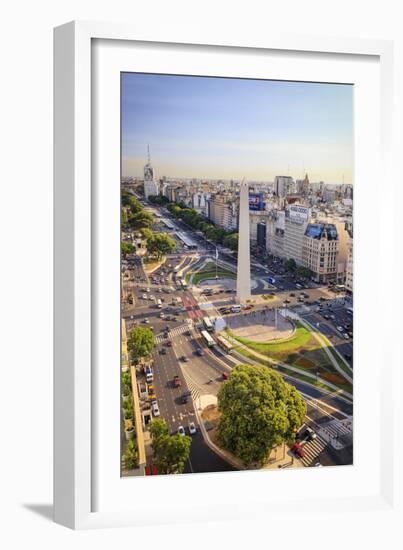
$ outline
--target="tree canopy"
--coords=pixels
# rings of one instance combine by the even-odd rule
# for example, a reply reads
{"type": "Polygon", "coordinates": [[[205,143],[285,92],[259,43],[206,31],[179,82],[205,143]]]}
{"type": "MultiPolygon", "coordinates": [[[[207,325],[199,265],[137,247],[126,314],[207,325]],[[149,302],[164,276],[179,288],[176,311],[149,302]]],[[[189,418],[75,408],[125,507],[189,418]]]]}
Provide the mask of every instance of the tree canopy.
{"type": "Polygon", "coordinates": [[[152,445],[154,456],[159,474],[165,474],[182,473],[190,453],[191,438],[187,436],[182,436],[178,434],[170,436],[168,432],[168,428],[166,422],[161,419],[156,419],[151,422],[150,431],[152,441],[152,445]]]}
{"type": "Polygon", "coordinates": [[[306,278],[310,278],[312,275],[312,273],[310,269],[306,267],[302,266],[299,266],[296,271],[296,272],[299,277],[306,278]]]}
{"type": "Polygon", "coordinates": [[[153,222],[153,218],[151,214],[143,210],[142,210],[134,214],[129,214],[127,220],[127,225],[133,230],[139,230],[143,228],[148,228],[152,226],[153,222]]]}
{"type": "Polygon", "coordinates": [[[246,464],[257,463],[262,464],[268,459],[272,449],[284,441],[292,441],[296,432],[300,427],[306,414],[306,405],[298,391],[291,385],[285,382],[280,375],[265,367],[246,365],[238,365],[232,371],[228,381],[224,382],[218,393],[218,407],[221,414],[218,430],[219,436],[224,447],[241,459],[246,464]]]}
{"type": "Polygon", "coordinates": [[[233,233],[226,236],[225,237],[223,241],[224,246],[234,251],[238,250],[238,243],[239,237],[238,233],[233,233]]]}
{"type": "Polygon", "coordinates": [[[142,327],[138,326],[130,330],[127,341],[127,347],[131,358],[134,362],[138,362],[142,357],[146,357],[150,355],[154,348],[155,343],[155,339],[154,334],[152,330],[146,327],[142,327]]]}
{"type": "Polygon", "coordinates": [[[139,201],[131,194],[127,192],[123,192],[121,198],[121,202],[122,206],[128,207],[131,213],[134,214],[141,212],[143,208],[139,201]]]}
{"type": "Polygon", "coordinates": [[[135,249],[134,245],[130,243],[126,242],[121,242],[121,252],[122,256],[126,257],[129,254],[133,253],[135,249]]]}
{"type": "Polygon", "coordinates": [[[150,255],[157,257],[159,260],[163,255],[174,252],[176,247],[175,242],[172,238],[167,235],[163,233],[153,233],[147,240],[147,250],[150,255]]]}
{"type": "Polygon", "coordinates": [[[296,267],[297,267],[296,264],[295,260],[293,258],[289,258],[291,259],[286,260],[285,264],[288,270],[293,271],[295,271],[296,267]]]}

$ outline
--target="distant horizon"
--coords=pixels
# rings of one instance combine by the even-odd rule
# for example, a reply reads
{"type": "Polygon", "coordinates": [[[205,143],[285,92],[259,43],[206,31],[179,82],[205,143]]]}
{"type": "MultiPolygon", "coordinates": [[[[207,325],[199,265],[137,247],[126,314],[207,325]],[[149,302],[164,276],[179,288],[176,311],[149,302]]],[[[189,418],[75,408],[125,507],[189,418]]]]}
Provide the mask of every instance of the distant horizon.
{"type": "Polygon", "coordinates": [[[227,78],[122,73],[122,177],[142,178],[149,143],[155,178],[206,179],[239,180],[243,177],[254,182],[273,182],[275,175],[289,175],[294,179],[303,179],[306,172],[313,183],[323,182],[328,185],[352,184],[353,168],[353,87],[349,85],[227,78]]]}

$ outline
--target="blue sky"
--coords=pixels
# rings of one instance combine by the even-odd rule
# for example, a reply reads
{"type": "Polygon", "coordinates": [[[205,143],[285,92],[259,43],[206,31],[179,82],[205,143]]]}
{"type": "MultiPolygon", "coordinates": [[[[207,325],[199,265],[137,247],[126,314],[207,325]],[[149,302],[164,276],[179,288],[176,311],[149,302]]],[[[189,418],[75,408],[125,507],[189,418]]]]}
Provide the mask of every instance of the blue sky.
{"type": "Polygon", "coordinates": [[[157,177],[166,176],[262,180],[273,180],[275,175],[290,175],[299,179],[307,171],[312,182],[322,180],[329,183],[351,182],[353,167],[353,87],[348,85],[215,78],[125,73],[122,77],[122,172],[124,176],[141,176],[147,153],[147,144],[150,144],[151,158],[157,177]]]}

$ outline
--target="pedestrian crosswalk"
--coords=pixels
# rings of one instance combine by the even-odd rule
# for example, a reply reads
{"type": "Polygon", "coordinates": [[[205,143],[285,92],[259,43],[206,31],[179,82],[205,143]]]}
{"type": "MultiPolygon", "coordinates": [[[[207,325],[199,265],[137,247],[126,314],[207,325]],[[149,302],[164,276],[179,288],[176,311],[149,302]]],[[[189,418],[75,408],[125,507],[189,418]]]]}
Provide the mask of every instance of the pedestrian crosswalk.
{"type": "Polygon", "coordinates": [[[182,369],[182,373],[185,380],[188,388],[191,393],[192,399],[194,401],[195,401],[203,395],[206,395],[210,392],[205,388],[203,387],[198,384],[190,377],[186,371],[186,369],[182,369]]]}
{"type": "Polygon", "coordinates": [[[326,441],[332,445],[335,449],[339,450],[350,444],[351,444],[353,435],[353,421],[352,417],[348,417],[342,420],[337,419],[333,419],[325,423],[321,424],[318,430],[319,435],[326,441]]]}
{"type": "Polygon", "coordinates": [[[170,339],[171,340],[187,331],[188,330],[192,328],[192,326],[188,323],[181,325],[172,329],[168,332],[168,337],[166,338],[162,335],[160,335],[156,336],[155,340],[156,344],[160,344],[170,339]]]}
{"type": "Polygon", "coordinates": [[[327,442],[317,435],[317,437],[311,441],[307,442],[303,445],[304,457],[300,459],[304,466],[308,467],[314,465],[318,460],[319,456],[327,445],[327,442]]]}

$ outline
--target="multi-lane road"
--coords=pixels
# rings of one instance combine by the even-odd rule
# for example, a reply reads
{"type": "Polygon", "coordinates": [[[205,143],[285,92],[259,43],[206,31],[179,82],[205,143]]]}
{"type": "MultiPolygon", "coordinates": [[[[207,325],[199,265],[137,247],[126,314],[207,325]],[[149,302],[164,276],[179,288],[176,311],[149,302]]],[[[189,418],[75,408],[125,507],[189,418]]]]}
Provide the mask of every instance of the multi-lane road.
{"type": "MultiPolygon", "coordinates": [[[[166,262],[149,276],[145,274],[141,260],[137,258],[129,266],[130,280],[124,280],[124,287],[129,287],[133,297],[133,304],[125,303],[122,312],[128,330],[138,324],[151,327],[157,337],[157,345],[153,355],[155,376],[154,383],[161,417],[165,419],[171,433],[176,433],[180,425],[188,432],[189,423],[194,422],[198,432],[192,436],[191,453],[185,472],[225,471],[234,469],[210,449],[204,440],[199,425],[197,410],[204,395],[216,395],[223,381],[223,373],[228,371],[238,362],[246,362],[245,358],[234,353],[229,357],[217,349],[207,349],[202,342],[198,326],[205,313],[200,307],[202,301],[189,291],[179,290],[174,283],[174,270],[186,270],[195,262],[201,262],[212,254],[208,253],[196,259],[185,254],[169,256],[166,262]],[[178,375],[182,383],[179,388],[174,386],[173,380],[178,375]],[[162,309],[157,308],[156,299],[162,300],[162,309]],[[200,357],[196,352],[200,347],[204,350],[200,357]],[[183,399],[183,394],[188,394],[188,399],[183,399]],[[181,304],[175,303],[179,297],[181,304]]],[[[352,362],[352,340],[345,341],[336,327],[338,323],[344,326],[348,321],[345,308],[332,301],[335,296],[329,291],[312,284],[310,288],[302,290],[308,295],[309,303],[324,297],[331,308],[319,308],[311,307],[300,313],[307,321],[327,335],[342,354],[352,362]],[[329,311],[334,318],[324,319],[325,312],[329,311]]],[[[283,376],[306,397],[308,408],[308,417],[318,424],[332,418],[341,420],[352,415],[353,411],[352,403],[342,397],[290,377],[283,376]]],[[[266,269],[254,267],[251,274],[259,281],[258,292],[274,292],[276,296],[276,306],[289,299],[288,307],[299,307],[303,304],[297,301],[300,293],[295,287],[295,282],[284,277],[280,278],[281,283],[274,290],[266,285],[268,274],[266,269]]],[[[221,294],[207,299],[216,307],[232,301],[232,294],[221,294]]],[[[219,251],[219,256],[229,262],[235,261],[219,251]]],[[[204,239],[197,236],[201,244],[204,239]]]]}

